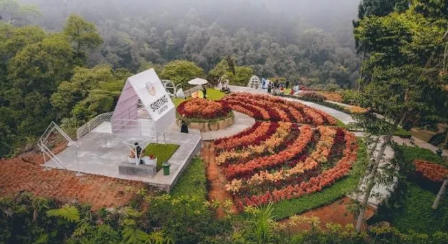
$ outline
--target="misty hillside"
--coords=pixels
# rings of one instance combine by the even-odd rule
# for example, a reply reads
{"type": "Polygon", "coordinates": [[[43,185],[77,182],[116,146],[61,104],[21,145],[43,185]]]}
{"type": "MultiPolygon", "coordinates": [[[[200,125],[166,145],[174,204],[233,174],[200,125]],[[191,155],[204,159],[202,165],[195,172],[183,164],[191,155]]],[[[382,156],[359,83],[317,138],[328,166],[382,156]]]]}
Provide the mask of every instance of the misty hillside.
{"type": "Polygon", "coordinates": [[[59,31],[70,14],[77,13],[97,25],[105,41],[104,45],[90,58],[89,64],[109,63],[116,67],[125,67],[134,72],[155,65],[162,65],[172,60],[185,59],[193,61],[206,71],[210,70],[222,59],[229,55],[236,59],[236,64],[250,66],[257,75],[265,77],[282,77],[316,87],[342,87],[349,88],[354,86],[358,77],[359,60],[355,55],[351,21],[356,18],[359,0],[277,1],[239,0],[221,1],[179,0],[157,1],[132,0],[128,1],[114,0],[63,0],[25,0],[20,2],[36,4],[43,15],[37,22],[49,31],[59,31]]]}

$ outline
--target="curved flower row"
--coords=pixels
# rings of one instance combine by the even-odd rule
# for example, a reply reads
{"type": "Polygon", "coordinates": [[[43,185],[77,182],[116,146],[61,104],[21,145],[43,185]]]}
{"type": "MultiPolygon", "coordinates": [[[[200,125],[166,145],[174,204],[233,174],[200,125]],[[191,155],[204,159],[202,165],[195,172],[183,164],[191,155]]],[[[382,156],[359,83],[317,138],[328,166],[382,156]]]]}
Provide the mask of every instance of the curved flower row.
{"type": "Polygon", "coordinates": [[[336,166],[324,172],[318,176],[310,178],[308,182],[303,181],[299,184],[291,185],[278,190],[269,191],[264,194],[251,196],[252,197],[246,197],[242,199],[236,199],[237,208],[241,210],[244,206],[261,205],[271,202],[276,202],[288,199],[296,198],[320,191],[325,187],[332,185],[337,180],[348,175],[349,172],[352,165],[356,160],[358,148],[356,144],[354,135],[350,133],[345,134],[346,147],[343,153],[344,156],[338,162],[336,166]]]}
{"type": "Polygon", "coordinates": [[[252,144],[241,150],[237,150],[233,149],[228,151],[223,151],[217,156],[215,160],[218,165],[221,165],[225,163],[230,160],[239,159],[239,160],[248,158],[250,156],[256,154],[260,154],[266,152],[274,153],[274,150],[281,145],[289,134],[292,128],[292,124],[280,122],[278,127],[274,134],[259,143],[255,142],[252,144]]]}
{"type": "Polygon", "coordinates": [[[290,145],[284,150],[276,154],[252,160],[244,164],[232,165],[224,168],[224,172],[227,178],[231,179],[235,178],[239,176],[246,175],[254,173],[258,170],[268,169],[282,164],[284,162],[293,158],[304,150],[307,145],[311,140],[313,135],[313,130],[310,126],[306,125],[300,128],[300,136],[290,145]]]}
{"type": "Polygon", "coordinates": [[[263,122],[257,121],[256,121],[252,127],[248,128],[240,133],[236,135],[229,137],[219,139],[215,140],[214,144],[217,145],[218,145],[228,140],[233,139],[237,139],[242,137],[253,133],[262,123],[263,122]]]}
{"type": "Polygon", "coordinates": [[[425,178],[432,181],[437,182],[442,182],[446,179],[448,178],[448,169],[441,165],[436,164],[428,161],[418,160],[414,160],[414,164],[416,167],[416,172],[420,174],[425,178]]]}
{"type": "Polygon", "coordinates": [[[196,98],[198,99],[192,99],[184,102],[179,105],[177,109],[178,114],[184,115],[188,118],[205,119],[211,119],[223,117],[226,117],[231,111],[230,107],[227,106],[218,102],[211,101],[206,99],[202,99],[196,98]]]}
{"type": "Polygon", "coordinates": [[[242,146],[249,145],[255,141],[259,141],[260,139],[261,138],[266,136],[267,135],[273,134],[278,126],[278,124],[276,123],[263,122],[251,133],[241,137],[237,138],[231,138],[226,140],[222,140],[220,143],[215,145],[216,150],[227,150],[238,147],[242,146]]]}
{"type": "MultiPolygon", "coordinates": [[[[225,98],[223,103],[229,103],[229,106],[232,106],[232,104],[242,104],[242,106],[255,105],[259,108],[266,110],[269,115],[269,120],[274,121],[295,122],[300,123],[304,123],[305,121],[302,115],[295,107],[287,105],[287,101],[283,100],[276,101],[274,102],[270,100],[259,100],[258,101],[259,97],[243,96],[235,96],[230,96],[225,98]]],[[[258,119],[263,119],[261,118],[255,118],[258,119]]],[[[234,108],[235,110],[238,108],[234,108]]]]}
{"type": "Polygon", "coordinates": [[[312,170],[318,167],[319,163],[327,163],[330,152],[334,142],[334,138],[336,134],[336,130],[331,128],[320,126],[318,129],[321,135],[320,139],[317,145],[315,150],[306,158],[305,162],[300,162],[296,164],[293,168],[285,170],[282,169],[276,172],[272,173],[265,171],[260,172],[254,175],[248,179],[235,179],[225,186],[227,190],[233,193],[239,192],[241,188],[250,186],[254,186],[263,184],[267,182],[273,183],[286,180],[294,177],[297,175],[302,174],[306,171],[312,170]]]}
{"type": "Polygon", "coordinates": [[[259,95],[247,93],[235,93],[225,97],[224,99],[220,101],[223,105],[231,107],[233,109],[246,114],[260,120],[280,121],[296,123],[309,123],[315,125],[336,125],[337,121],[332,117],[322,111],[312,108],[298,102],[293,102],[267,95],[259,95]]]}

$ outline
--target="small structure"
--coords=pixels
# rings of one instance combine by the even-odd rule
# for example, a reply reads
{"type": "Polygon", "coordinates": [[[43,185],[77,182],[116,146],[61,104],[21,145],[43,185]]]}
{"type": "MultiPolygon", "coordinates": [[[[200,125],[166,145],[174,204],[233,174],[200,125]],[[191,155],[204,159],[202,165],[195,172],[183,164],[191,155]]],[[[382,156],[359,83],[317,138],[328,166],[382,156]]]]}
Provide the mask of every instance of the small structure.
{"type": "Polygon", "coordinates": [[[127,180],[143,182],[169,192],[176,183],[195,155],[201,150],[201,136],[199,130],[191,130],[189,134],[181,133],[175,125],[175,107],[166,89],[153,69],[151,69],[131,77],[127,80],[114,112],[99,115],[77,130],[77,142],[73,141],[53,122],[40,139],[38,144],[44,155],[45,162],[44,167],[62,169],[88,174],[100,175],[127,180]],[[165,164],[170,166],[170,173],[166,174],[157,168],[156,163],[145,159],[144,155],[140,152],[140,158],[134,157],[135,161],[129,160],[129,151],[132,150],[136,156],[134,143],[138,143],[144,149],[149,142],[157,142],[162,139],[165,143],[179,145],[179,147],[165,164]],[[56,155],[48,148],[50,134],[58,133],[68,141],[68,147],[56,155]]]}
{"type": "Polygon", "coordinates": [[[194,79],[189,81],[188,84],[198,86],[200,86],[208,84],[208,81],[204,79],[200,78],[196,78],[194,79]]]}
{"type": "Polygon", "coordinates": [[[261,83],[260,78],[256,76],[252,76],[247,86],[248,88],[257,89],[261,89],[261,83]]]}
{"type": "Polygon", "coordinates": [[[113,134],[123,137],[124,139],[134,137],[156,137],[167,129],[175,120],[175,107],[170,97],[162,83],[153,69],[151,69],[131,77],[127,81],[124,87],[113,114],[111,121],[113,134]],[[151,121],[144,124],[138,118],[138,106],[140,100],[143,106],[148,113],[151,121]]]}

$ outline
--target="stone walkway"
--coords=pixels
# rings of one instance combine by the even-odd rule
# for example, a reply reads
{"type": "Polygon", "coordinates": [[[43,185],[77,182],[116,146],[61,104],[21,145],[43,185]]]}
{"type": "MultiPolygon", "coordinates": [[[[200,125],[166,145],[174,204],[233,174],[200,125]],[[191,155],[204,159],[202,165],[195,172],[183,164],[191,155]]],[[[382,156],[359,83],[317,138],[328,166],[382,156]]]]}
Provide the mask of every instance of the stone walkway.
{"type": "Polygon", "coordinates": [[[297,101],[313,108],[318,109],[330,115],[339,120],[346,125],[351,123],[355,123],[355,121],[352,117],[351,115],[342,112],[322,105],[311,102],[305,101],[298,99],[288,98],[284,98],[285,100],[292,101],[297,101]]]}
{"type": "MultiPolygon", "coordinates": [[[[369,197],[368,204],[376,208],[381,202],[390,197],[394,190],[398,182],[398,179],[395,175],[393,178],[386,181],[388,179],[388,175],[387,171],[394,170],[390,167],[394,166],[389,162],[394,158],[395,154],[394,150],[389,146],[387,146],[384,152],[384,156],[381,162],[380,162],[377,175],[377,179],[384,179],[377,183],[376,183],[371,192],[371,196],[369,197]]],[[[373,157],[376,158],[379,152],[381,145],[384,140],[384,137],[382,137],[381,142],[377,144],[377,148],[373,149],[373,145],[369,146],[369,151],[374,150],[373,157]]],[[[365,191],[367,182],[367,178],[368,172],[366,174],[361,184],[358,189],[361,192],[365,191]]],[[[356,199],[360,201],[364,198],[364,194],[361,193],[357,195],[350,195],[351,198],[356,199]]]]}
{"type": "Polygon", "coordinates": [[[255,124],[255,119],[245,114],[234,111],[235,119],[235,121],[233,125],[225,129],[216,131],[204,132],[201,133],[202,139],[204,141],[210,141],[222,138],[233,136],[251,127],[255,124]]]}

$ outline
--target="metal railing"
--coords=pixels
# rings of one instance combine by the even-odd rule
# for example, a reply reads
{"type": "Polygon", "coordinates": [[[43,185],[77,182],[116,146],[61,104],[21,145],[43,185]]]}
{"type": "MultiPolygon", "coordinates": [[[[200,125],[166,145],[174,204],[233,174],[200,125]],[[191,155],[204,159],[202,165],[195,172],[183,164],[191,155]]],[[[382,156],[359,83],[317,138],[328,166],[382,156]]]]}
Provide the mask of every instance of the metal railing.
{"type": "Polygon", "coordinates": [[[113,113],[114,112],[107,112],[109,113],[104,113],[97,116],[81,127],[77,130],[77,137],[78,141],[80,139],[87,134],[97,127],[99,125],[104,122],[109,121],[110,123],[113,113]]]}
{"type": "Polygon", "coordinates": [[[64,163],[47,147],[48,140],[55,130],[57,132],[64,137],[64,138],[68,143],[69,146],[74,146],[77,148],[79,148],[78,144],[71,139],[55,122],[51,122],[50,124],[42,135],[39,139],[37,144],[43,155],[44,161],[45,162],[47,161],[45,156],[49,157],[50,161],[52,159],[60,166],[64,169],[66,168],[64,163]]]}

